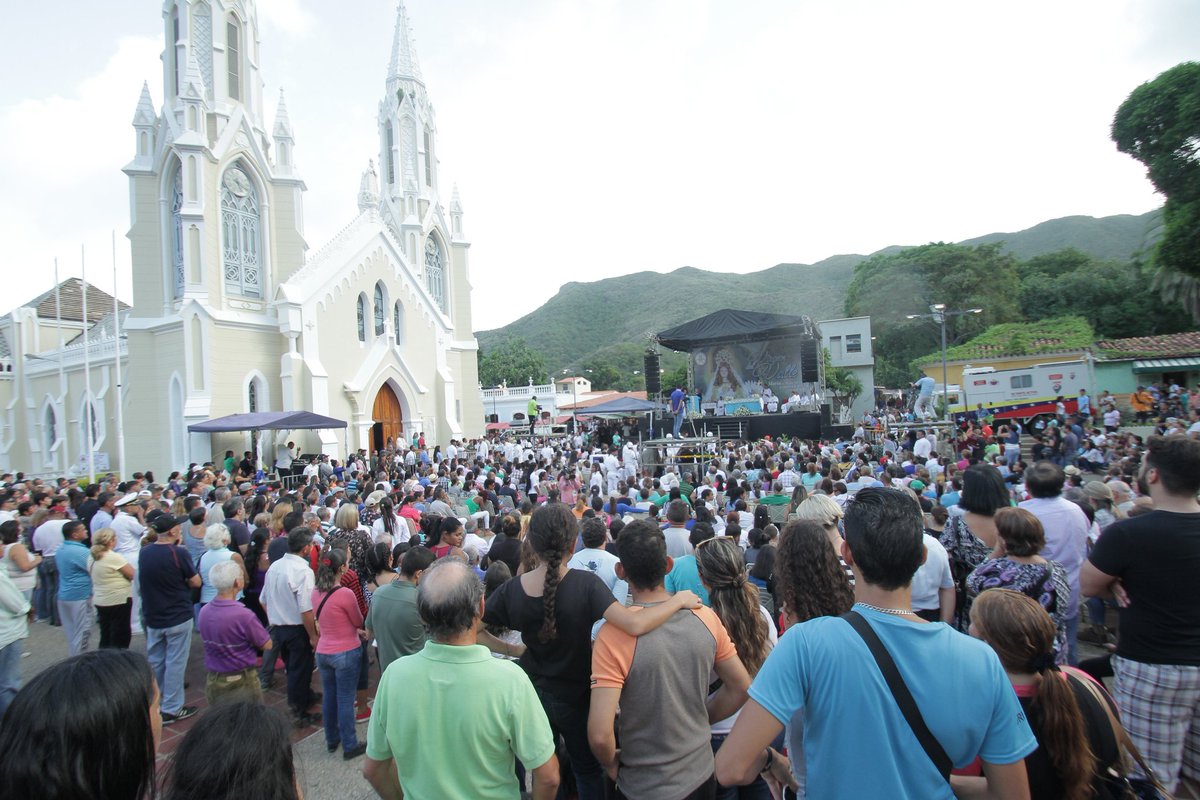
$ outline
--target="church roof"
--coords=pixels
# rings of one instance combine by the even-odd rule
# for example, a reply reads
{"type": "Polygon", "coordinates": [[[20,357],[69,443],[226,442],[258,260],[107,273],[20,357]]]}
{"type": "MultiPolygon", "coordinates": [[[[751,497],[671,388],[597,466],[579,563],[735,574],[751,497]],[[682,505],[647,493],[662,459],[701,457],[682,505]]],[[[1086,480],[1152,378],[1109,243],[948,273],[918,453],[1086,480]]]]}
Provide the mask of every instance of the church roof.
{"type": "MultiPolygon", "coordinates": [[[[113,323],[114,316],[111,311],[91,326],[88,331],[89,341],[94,342],[106,339],[111,339],[115,333],[113,323]]],[[[65,347],[82,346],[83,340],[82,332],[66,343],[65,347]]],[[[130,313],[129,307],[123,307],[119,313],[122,326],[130,313]]],[[[91,316],[91,309],[89,304],[89,316],[91,316]]]]}
{"type": "MultiPolygon", "coordinates": [[[[68,321],[83,322],[83,281],[78,278],[69,278],[59,283],[57,304],[60,309],[61,319],[68,321]]],[[[87,285],[88,322],[96,322],[112,312],[114,298],[91,283],[87,285]]],[[[45,319],[55,319],[58,315],[56,311],[56,291],[52,289],[21,305],[27,308],[34,308],[39,317],[45,319]]],[[[120,307],[124,309],[130,308],[127,304],[118,301],[120,307]]]]}

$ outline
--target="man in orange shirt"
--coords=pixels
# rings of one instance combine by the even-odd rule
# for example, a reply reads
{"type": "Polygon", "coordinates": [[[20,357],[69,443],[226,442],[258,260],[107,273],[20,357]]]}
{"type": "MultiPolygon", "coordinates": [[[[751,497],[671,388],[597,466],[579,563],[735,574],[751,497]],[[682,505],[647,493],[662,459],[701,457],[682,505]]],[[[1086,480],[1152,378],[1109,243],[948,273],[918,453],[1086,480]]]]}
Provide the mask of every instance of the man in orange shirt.
{"type": "Polygon", "coordinates": [[[1135,417],[1138,422],[1145,422],[1150,415],[1153,408],[1153,399],[1143,386],[1139,385],[1134,393],[1130,397],[1131,406],[1135,414],[1135,417]]]}
{"type": "MultiPolygon", "coordinates": [[[[664,625],[640,637],[632,637],[612,625],[603,625],[595,641],[588,735],[593,753],[617,785],[619,798],[655,797],[664,800],[685,800],[713,796],[716,786],[709,724],[734,714],[746,701],[750,679],[724,626],[713,610],[703,607],[676,612],[664,625]],[[708,688],[714,670],[723,685],[709,698],[708,688]],[[617,750],[614,720],[620,733],[621,750],[617,750]]],[[[635,608],[661,603],[670,597],[664,587],[664,577],[672,565],[662,533],[648,520],[636,520],[622,530],[618,545],[621,562],[615,566],[617,575],[630,584],[635,608]]]]}

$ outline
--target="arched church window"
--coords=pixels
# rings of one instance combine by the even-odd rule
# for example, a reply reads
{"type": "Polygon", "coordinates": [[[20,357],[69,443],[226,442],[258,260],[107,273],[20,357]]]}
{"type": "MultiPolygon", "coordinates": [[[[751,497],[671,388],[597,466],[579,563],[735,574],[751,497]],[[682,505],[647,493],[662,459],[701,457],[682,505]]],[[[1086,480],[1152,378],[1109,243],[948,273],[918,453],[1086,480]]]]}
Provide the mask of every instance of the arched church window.
{"type": "Polygon", "coordinates": [[[181,72],[179,60],[180,23],[178,8],[172,10],[171,22],[173,39],[172,40],[173,45],[170,58],[173,72],[174,93],[178,95],[180,87],[180,78],[181,72]]]}
{"type": "Polygon", "coordinates": [[[53,406],[49,405],[45,409],[44,424],[44,449],[46,460],[52,459],[52,452],[54,447],[58,441],[57,420],[53,406]]]}
{"type": "Polygon", "coordinates": [[[433,173],[435,161],[435,157],[433,149],[433,138],[430,129],[426,128],[424,131],[423,141],[425,153],[425,184],[432,187],[433,179],[433,173]]]}
{"type": "Polygon", "coordinates": [[[241,100],[241,24],[235,16],[230,15],[227,21],[227,39],[226,46],[228,85],[228,95],[230,99],[236,101],[241,100]]]}
{"type": "Polygon", "coordinates": [[[357,301],[357,335],[360,342],[366,342],[366,301],[364,296],[360,295],[357,301]]]}
{"type": "Polygon", "coordinates": [[[227,291],[236,294],[253,297],[262,297],[261,265],[260,261],[261,245],[259,202],[256,189],[241,167],[235,165],[226,170],[222,181],[221,196],[224,277],[227,291]]]}
{"type": "Polygon", "coordinates": [[[386,163],[387,181],[389,185],[395,184],[395,152],[394,129],[391,123],[388,123],[386,130],[386,163]]]}
{"type": "Polygon", "coordinates": [[[183,235],[181,212],[183,202],[182,179],[182,170],[177,170],[174,176],[171,187],[171,238],[173,273],[172,277],[173,285],[173,299],[180,299],[184,293],[185,277],[183,235]]]}
{"type": "Polygon", "coordinates": [[[445,310],[445,270],[442,249],[435,235],[430,235],[427,240],[425,248],[425,273],[426,285],[436,304],[441,309],[445,310]]]}
{"type": "Polygon", "coordinates": [[[86,453],[90,447],[94,448],[100,441],[100,431],[98,423],[98,411],[93,400],[85,399],[82,405],[79,423],[79,449],[81,453],[86,453]]]}
{"type": "Polygon", "coordinates": [[[393,310],[393,318],[396,344],[399,346],[403,343],[404,317],[404,311],[403,306],[400,301],[396,301],[393,310]]]}
{"type": "Polygon", "coordinates": [[[249,382],[247,393],[248,391],[247,403],[249,413],[254,413],[258,411],[258,394],[257,383],[254,379],[249,382]]]}
{"type": "Polygon", "coordinates": [[[381,283],[377,283],[374,290],[374,303],[373,307],[374,321],[374,336],[383,336],[386,315],[384,291],[381,283]]]}

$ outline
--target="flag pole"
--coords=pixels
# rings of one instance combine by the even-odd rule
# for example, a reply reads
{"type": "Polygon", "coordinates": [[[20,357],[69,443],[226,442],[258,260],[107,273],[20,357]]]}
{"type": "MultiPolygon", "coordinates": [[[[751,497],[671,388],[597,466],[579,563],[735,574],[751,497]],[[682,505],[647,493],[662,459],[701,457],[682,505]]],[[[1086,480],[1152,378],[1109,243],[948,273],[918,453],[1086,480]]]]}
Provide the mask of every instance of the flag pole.
{"type": "Polygon", "coordinates": [[[84,415],[85,431],[85,439],[87,454],[88,480],[89,484],[95,480],[94,460],[94,440],[93,436],[94,408],[90,378],[90,365],[89,336],[90,322],[88,316],[88,286],[86,277],[85,248],[81,243],[82,312],[84,331],[84,340],[83,344],[84,356],[85,386],[85,411],[84,415]]]}
{"type": "Polygon", "coordinates": [[[114,353],[114,368],[116,388],[115,401],[115,418],[117,430],[117,463],[118,473],[122,480],[126,479],[125,462],[125,446],[123,420],[123,393],[120,346],[121,336],[120,313],[117,288],[118,283],[116,257],[115,234],[115,229],[112,233],[113,290],[113,331],[114,353]]]}

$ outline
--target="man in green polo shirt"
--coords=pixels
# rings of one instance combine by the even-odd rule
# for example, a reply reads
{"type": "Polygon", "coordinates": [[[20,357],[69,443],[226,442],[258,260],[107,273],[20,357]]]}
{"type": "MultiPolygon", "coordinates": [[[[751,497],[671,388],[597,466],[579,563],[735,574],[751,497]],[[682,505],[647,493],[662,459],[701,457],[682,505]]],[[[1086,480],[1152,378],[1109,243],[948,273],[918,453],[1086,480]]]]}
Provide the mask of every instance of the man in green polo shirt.
{"type": "Polygon", "coordinates": [[[418,586],[423,573],[435,560],[434,554],[428,548],[417,546],[407,551],[402,560],[398,577],[390,583],[380,586],[372,596],[370,607],[365,623],[368,640],[374,639],[377,643],[381,673],[396,659],[419,652],[426,642],[425,630],[417,608],[418,586]]]}
{"type": "Polygon", "coordinates": [[[420,652],[394,661],[381,676],[369,728],[363,775],[383,799],[442,800],[446,798],[478,798],[482,800],[519,800],[521,793],[513,767],[515,758],[532,770],[534,800],[551,800],[558,790],[559,768],[549,721],[525,672],[513,662],[494,658],[484,646],[475,644],[484,609],[482,584],[465,563],[451,557],[435,562],[422,576],[417,594],[418,609],[432,637],[420,652]]]}

